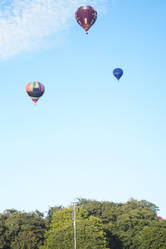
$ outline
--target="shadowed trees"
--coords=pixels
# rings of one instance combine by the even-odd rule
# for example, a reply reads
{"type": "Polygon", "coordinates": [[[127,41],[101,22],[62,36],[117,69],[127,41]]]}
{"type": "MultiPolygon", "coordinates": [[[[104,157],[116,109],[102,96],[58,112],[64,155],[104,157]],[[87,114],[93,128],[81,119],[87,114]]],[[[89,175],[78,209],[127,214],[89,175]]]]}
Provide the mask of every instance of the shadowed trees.
{"type": "Polygon", "coordinates": [[[5,249],[29,249],[33,248],[34,249],[38,249],[39,245],[42,245],[44,241],[44,234],[46,230],[46,223],[42,216],[42,215],[43,214],[38,211],[31,213],[20,212],[12,209],[13,210],[6,210],[5,213],[0,215],[0,248],[5,249]]]}

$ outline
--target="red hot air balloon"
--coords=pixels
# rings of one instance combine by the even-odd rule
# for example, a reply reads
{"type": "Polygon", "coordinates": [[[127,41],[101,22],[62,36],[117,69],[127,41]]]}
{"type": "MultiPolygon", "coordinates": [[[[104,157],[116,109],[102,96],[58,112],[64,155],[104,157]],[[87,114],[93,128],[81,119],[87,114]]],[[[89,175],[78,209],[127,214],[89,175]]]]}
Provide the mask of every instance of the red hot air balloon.
{"type": "Polygon", "coordinates": [[[75,14],[75,17],[78,23],[86,32],[87,35],[89,33],[87,32],[95,22],[97,18],[97,13],[95,9],[94,11],[94,8],[90,6],[82,6],[78,8],[75,14]]]}

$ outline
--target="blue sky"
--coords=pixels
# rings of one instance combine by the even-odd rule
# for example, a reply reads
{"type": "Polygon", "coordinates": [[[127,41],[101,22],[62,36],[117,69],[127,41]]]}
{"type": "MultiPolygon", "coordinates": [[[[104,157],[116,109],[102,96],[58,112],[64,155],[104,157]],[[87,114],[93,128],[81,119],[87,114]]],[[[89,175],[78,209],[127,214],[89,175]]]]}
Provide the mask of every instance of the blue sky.
{"type": "Polygon", "coordinates": [[[37,209],[47,211],[49,207],[60,204],[69,205],[75,197],[79,197],[118,202],[125,202],[132,197],[139,200],[145,199],[154,203],[160,207],[160,215],[166,218],[166,204],[164,198],[166,166],[166,110],[166,87],[165,82],[166,52],[165,48],[166,40],[165,31],[166,21],[165,17],[166,3],[160,0],[151,2],[140,0],[91,1],[87,2],[98,10],[98,18],[87,37],[74,19],[74,12],[76,8],[86,2],[77,0],[57,1],[48,0],[46,5],[43,0],[24,1],[22,5],[20,0],[14,0],[11,6],[12,1],[7,1],[7,8],[1,5],[0,26],[1,37],[0,46],[1,87],[0,96],[0,135],[1,201],[0,211],[10,208],[29,211],[37,209]],[[45,86],[46,90],[45,94],[39,101],[36,108],[25,93],[25,86],[28,82],[36,80],[41,81],[45,86]],[[112,75],[112,71],[116,66],[124,69],[124,75],[119,84],[112,75]],[[39,13],[43,14],[34,20],[35,13],[39,13]]]}

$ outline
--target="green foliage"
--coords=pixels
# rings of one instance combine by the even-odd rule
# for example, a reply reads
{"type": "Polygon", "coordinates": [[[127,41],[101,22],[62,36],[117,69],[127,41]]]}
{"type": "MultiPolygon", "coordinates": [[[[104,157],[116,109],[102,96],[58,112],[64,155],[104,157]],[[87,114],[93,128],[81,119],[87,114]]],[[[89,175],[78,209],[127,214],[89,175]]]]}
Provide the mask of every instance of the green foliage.
{"type": "Polygon", "coordinates": [[[49,224],[50,224],[52,220],[53,214],[59,211],[59,210],[63,210],[64,209],[63,206],[54,206],[56,207],[51,207],[49,208],[47,218],[46,218],[49,224]]]}
{"type": "MultiPolygon", "coordinates": [[[[166,220],[159,221],[157,218],[158,207],[152,203],[145,200],[139,201],[132,199],[125,203],[101,202],[93,200],[80,199],[77,204],[76,211],[77,237],[77,248],[82,249],[162,249],[166,249],[166,220]]],[[[47,218],[38,210],[32,213],[20,212],[14,209],[8,209],[2,214],[0,214],[0,249],[66,249],[73,248],[73,235],[72,208],[65,208],[61,206],[56,206],[49,208],[47,218]]]]}
{"type": "Polygon", "coordinates": [[[88,217],[89,216],[101,217],[102,211],[102,203],[97,201],[92,201],[84,199],[80,199],[77,205],[78,206],[80,206],[86,209],[88,213],[88,217]]]}
{"type": "Polygon", "coordinates": [[[135,238],[134,241],[136,248],[141,249],[165,249],[166,247],[166,222],[165,220],[161,221],[156,220],[156,221],[151,222],[149,225],[144,227],[142,231],[141,230],[135,238]]]}
{"type": "Polygon", "coordinates": [[[136,247],[133,247],[133,240],[134,238],[137,234],[140,231],[146,226],[151,223],[151,221],[155,219],[154,213],[153,215],[151,211],[152,210],[142,209],[139,208],[137,209],[130,210],[126,213],[124,213],[118,216],[116,223],[112,224],[110,224],[109,229],[109,230],[119,238],[123,247],[121,248],[129,248],[133,249],[136,247]]]}
{"type": "Polygon", "coordinates": [[[158,210],[157,206],[149,202],[145,201],[139,201],[132,199],[125,203],[99,202],[82,199],[79,201],[79,205],[82,205],[87,211],[89,215],[93,215],[100,218],[102,221],[107,240],[107,247],[113,249],[135,249],[134,239],[138,232],[142,230],[146,226],[156,219],[156,214],[158,210]]]}
{"type": "Polygon", "coordinates": [[[10,242],[7,237],[7,228],[5,224],[6,224],[6,221],[8,217],[7,215],[0,215],[0,249],[10,249],[10,242]]]}
{"type": "Polygon", "coordinates": [[[127,203],[123,205],[125,210],[129,210],[138,209],[136,208],[141,209],[146,209],[150,211],[155,215],[157,215],[157,213],[159,210],[159,208],[154,204],[145,200],[138,201],[132,198],[127,202],[127,203]]]}
{"type": "Polygon", "coordinates": [[[44,234],[46,230],[46,225],[45,220],[41,217],[41,213],[40,212],[28,213],[23,212],[19,212],[15,210],[7,210],[5,213],[0,216],[0,248],[7,249],[33,249],[38,249],[38,246],[43,244],[44,238],[44,234]]]}
{"type": "MultiPolygon", "coordinates": [[[[88,212],[79,207],[76,208],[77,232],[77,245],[79,249],[102,249],[106,248],[106,240],[105,235],[103,231],[103,227],[100,219],[92,216],[88,217],[88,212]]],[[[67,249],[72,248],[74,244],[73,237],[73,231],[72,212],[72,208],[68,209],[65,209],[58,212],[53,215],[51,226],[49,230],[46,234],[46,242],[45,247],[40,247],[42,248],[55,249],[61,249],[59,248],[67,249]]]]}

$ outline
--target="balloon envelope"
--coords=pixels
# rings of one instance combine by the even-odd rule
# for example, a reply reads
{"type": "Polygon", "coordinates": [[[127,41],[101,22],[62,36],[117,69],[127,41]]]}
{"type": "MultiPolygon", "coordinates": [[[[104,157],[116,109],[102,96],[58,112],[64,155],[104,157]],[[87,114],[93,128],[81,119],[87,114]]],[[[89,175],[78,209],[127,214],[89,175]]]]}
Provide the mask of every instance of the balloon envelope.
{"type": "Polygon", "coordinates": [[[122,77],[123,73],[123,70],[121,68],[117,68],[113,70],[113,74],[116,78],[118,80],[122,77]]]}
{"type": "Polygon", "coordinates": [[[27,84],[25,90],[28,95],[32,100],[35,104],[39,99],[44,93],[45,91],[44,85],[42,83],[35,81],[33,82],[31,82],[27,84]]]}
{"type": "Polygon", "coordinates": [[[87,32],[95,22],[97,18],[97,12],[93,7],[89,6],[82,6],[78,8],[75,14],[75,17],[78,23],[86,32],[87,34],[87,32]]]}

